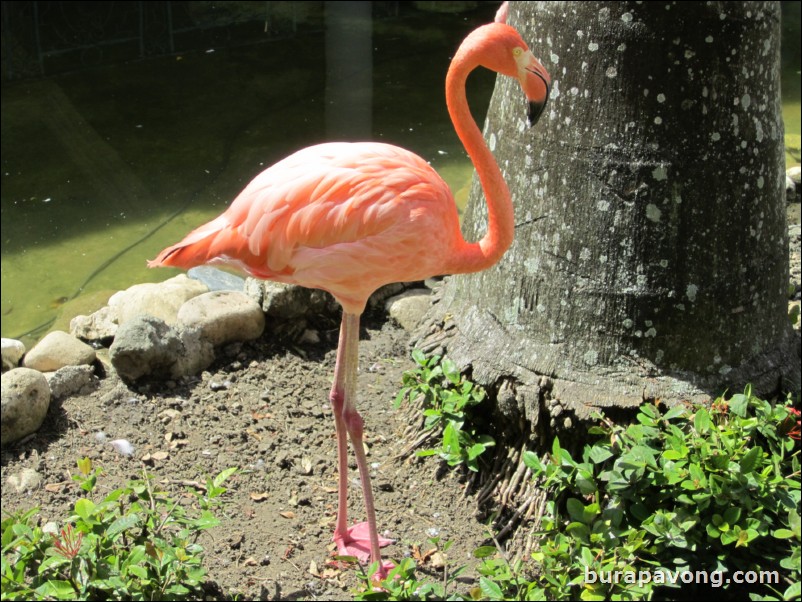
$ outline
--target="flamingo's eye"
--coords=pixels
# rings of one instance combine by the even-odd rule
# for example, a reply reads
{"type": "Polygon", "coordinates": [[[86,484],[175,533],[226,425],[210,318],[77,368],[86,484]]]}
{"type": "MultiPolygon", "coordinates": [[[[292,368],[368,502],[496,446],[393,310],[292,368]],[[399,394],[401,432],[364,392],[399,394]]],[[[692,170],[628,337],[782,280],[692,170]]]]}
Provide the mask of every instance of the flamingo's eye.
{"type": "Polygon", "coordinates": [[[515,58],[520,57],[523,53],[523,49],[519,47],[515,47],[512,51],[515,58]]]}

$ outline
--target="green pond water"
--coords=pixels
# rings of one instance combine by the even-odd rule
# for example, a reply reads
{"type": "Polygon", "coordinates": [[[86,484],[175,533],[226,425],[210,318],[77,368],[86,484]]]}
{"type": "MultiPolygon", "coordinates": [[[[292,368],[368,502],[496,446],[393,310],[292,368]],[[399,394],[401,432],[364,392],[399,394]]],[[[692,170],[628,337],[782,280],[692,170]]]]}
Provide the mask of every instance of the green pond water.
{"type": "MultiPolygon", "coordinates": [[[[254,176],[276,161],[304,146],[328,140],[366,138],[402,145],[429,160],[451,186],[459,203],[466,200],[473,169],[452,129],[444,104],[444,79],[451,53],[468,31],[492,18],[494,6],[456,16],[414,12],[372,23],[372,61],[327,79],[327,43],[323,32],[300,33],[272,41],[235,47],[220,47],[75,72],[45,79],[3,83],[2,97],[2,336],[22,339],[29,345],[52,328],[67,329],[70,317],[100,308],[112,293],[139,282],[158,281],[174,276],[179,270],[148,270],[145,261],[221,211],[254,176]]],[[[800,128],[799,59],[784,62],[783,81],[786,131],[798,144],[800,128]]],[[[469,83],[469,96],[476,119],[483,119],[495,79],[489,72],[477,73],[469,83]]],[[[794,49],[798,56],[798,16],[794,49]]]]}

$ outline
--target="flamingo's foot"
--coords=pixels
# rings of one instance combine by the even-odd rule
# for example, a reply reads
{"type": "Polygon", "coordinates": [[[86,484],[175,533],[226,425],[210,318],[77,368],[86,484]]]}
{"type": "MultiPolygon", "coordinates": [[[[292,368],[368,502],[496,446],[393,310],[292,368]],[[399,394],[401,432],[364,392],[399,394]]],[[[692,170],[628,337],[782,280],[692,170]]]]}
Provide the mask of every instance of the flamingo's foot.
{"type": "MultiPolygon", "coordinates": [[[[370,537],[369,527],[367,522],[361,522],[347,529],[346,535],[341,535],[335,532],[333,539],[337,546],[339,556],[351,556],[355,557],[363,564],[371,562],[370,537]]],[[[396,566],[390,561],[382,561],[380,566],[374,578],[380,575],[381,579],[385,578],[388,571],[396,566]]],[[[384,547],[394,543],[394,540],[389,539],[378,536],[379,547],[384,547]]]]}
{"type": "Polygon", "coordinates": [[[395,564],[391,561],[383,559],[376,571],[372,576],[372,580],[374,587],[379,586],[380,583],[387,578],[388,574],[391,570],[395,568],[395,564]]]}

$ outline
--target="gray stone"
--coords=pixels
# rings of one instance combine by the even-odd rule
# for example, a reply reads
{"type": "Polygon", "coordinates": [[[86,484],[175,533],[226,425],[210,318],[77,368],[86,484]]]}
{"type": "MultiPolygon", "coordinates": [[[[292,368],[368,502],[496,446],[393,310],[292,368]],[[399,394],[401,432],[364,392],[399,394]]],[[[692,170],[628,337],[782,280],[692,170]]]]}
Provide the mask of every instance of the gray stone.
{"type": "Polygon", "coordinates": [[[54,371],[66,366],[74,366],[93,363],[97,355],[92,347],[63,331],[54,331],[49,333],[26,354],[23,362],[25,367],[41,371],[54,371]]]}
{"type": "Polygon", "coordinates": [[[135,285],[125,290],[114,294],[109,300],[109,305],[115,313],[113,319],[121,326],[138,316],[145,314],[158,318],[169,325],[174,325],[177,321],[177,315],[181,305],[191,298],[208,291],[207,286],[196,280],[189,279],[186,275],[181,274],[175,277],[160,283],[147,283],[135,285]]]}
{"type": "Polygon", "coordinates": [[[188,270],[187,275],[191,278],[199,281],[206,285],[209,291],[244,291],[245,279],[241,277],[219,269],[209,266],[198,266],[188,270]]]}
{"type": "Polygon", "coordinates": [[[207,367],[214,360],[213,345],[201,337],[199,329],[193,328],[180,330],[172,327],[155,317],[144,314],[132,319],[121,326],[110,349],[110,359],[115,370],[125,381],[135,381],[144,377],[163,378],[175,378],[195,373],[207,367]]]}
{"type": "Polygon", "coordinates": [[[256,339],[262,334],[265,324],[265,317],[258,303],[244,293],[232,291],[214,291],[197,296],[183,304],[178,313],[178,326],[199,327],[202,336],[215,345],[220,345],[231,342],[256,339]]]}
{"type": "Polygon", "coordinates": [[[25,468],[18,474],[12,474],[7,479],[7,483],[19,493],[39,489],[42,482],[42,475],[32,468],[25,468]]]}
{"type": "Polygon", "coordinates": [[[385,306],[389,314],[404,330],[409,331],[413,330],[420,322],[430,307],[431,301],[429,289],[412,289],[389,299],[388,299],[385,306]]]}
{"type": "Polygon", "coordinates": [[[89,315],[79,315],[73,318],[70,322],[70,333],[77,338],[87,341],[107,341],[113,339],[116,333],[118,326],[115,310],[108,306],[104,307],[89,315]]]}
{"type": "Polygon", "coordinates": [[[78,394],[86,394],[97,388],[99,384],[99,379],[95,376],[93,367],[88,365],[82,365],[78,366],[66,366],[54,372],[45,375],[48,381],[53,399],[63,399],[71,395],[78,394]]]}
{"type": "Polygon", "coordinates": [[[329,314],[334,315],[339,312],[339,306],[332,296],[325,291],[305,288],[300,286],[248,278],[245,285],[245,293],[259,303],[263,311],[267,316],[283,320],[290,320],[313,314],[329,314]]]}
{"type": "Polygon", "coordinates": [[[18,367],[21,359],[25,353],[26,349],[24,344],[20,341],[8,338],[2,338],[2,370],[5,371],[18,367]]]}
{"type": "Polygon", "coordinates": [[[41,427],[49,408],[51,393],[45,376],[39,371],[27,368],[16,368],[2,374],[2,396],[0,417],[1,427],[1,439],[3,447],[36,431],[41,427]]]}
{"type": "Polygon", "coordinates": [[[179,338],[184,351],[179,358],[173,371],[173,377],[175,378],[197,374],[206,369],[215,360],[214,346],[209,340],[202,336],[201,330],[196,327],[184,327],[179,332],[179,338]]]}

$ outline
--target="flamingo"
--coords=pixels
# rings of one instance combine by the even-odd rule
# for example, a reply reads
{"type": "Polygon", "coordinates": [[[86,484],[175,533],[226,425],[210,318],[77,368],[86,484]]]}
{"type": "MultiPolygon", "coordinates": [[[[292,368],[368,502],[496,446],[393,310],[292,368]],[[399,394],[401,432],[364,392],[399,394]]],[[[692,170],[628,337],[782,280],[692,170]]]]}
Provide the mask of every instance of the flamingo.
{"type": "Polygon", "coordinates": [[[478,243],[463,240],[455,203],[448,186],[425,160],[402,147],[372,142],[322,144],[302,149],[257,175],[220,216],[188,234],[181,242],[165,249],[147,265],[189,268],[203,264],[224,263],[260,278],[326,290],[341,304],[343,312],[330,399],[334,415],[338,462],[338,510],[333,538],[339,554],[378,564],[374,579],[383,579],[394,564],[382,560],[380,548],[394,542],[378,536],[369,471],[363,444],[363,420],[356,408],[359,324],[369,296],[382,285],[402,281],[419,281],[436,275],[477,272],[495,264],[513,242],[514,219],[509,189],[470,112],[464,87],[469,73],[479,66],[518,79],[528,103],[528,122],[532,126],[542,114],[549,95],[550,77],[515,29],[505,23],[505,6],[495,22],[480,27],[468,35],[454,55],[446,77],[446,102],[453,125],[477,171],[488,205],[488,232],[478,243]],[[363,492],[367,521],[348,528],[347,513],[347,437],[351,440],[363,492]]]}

